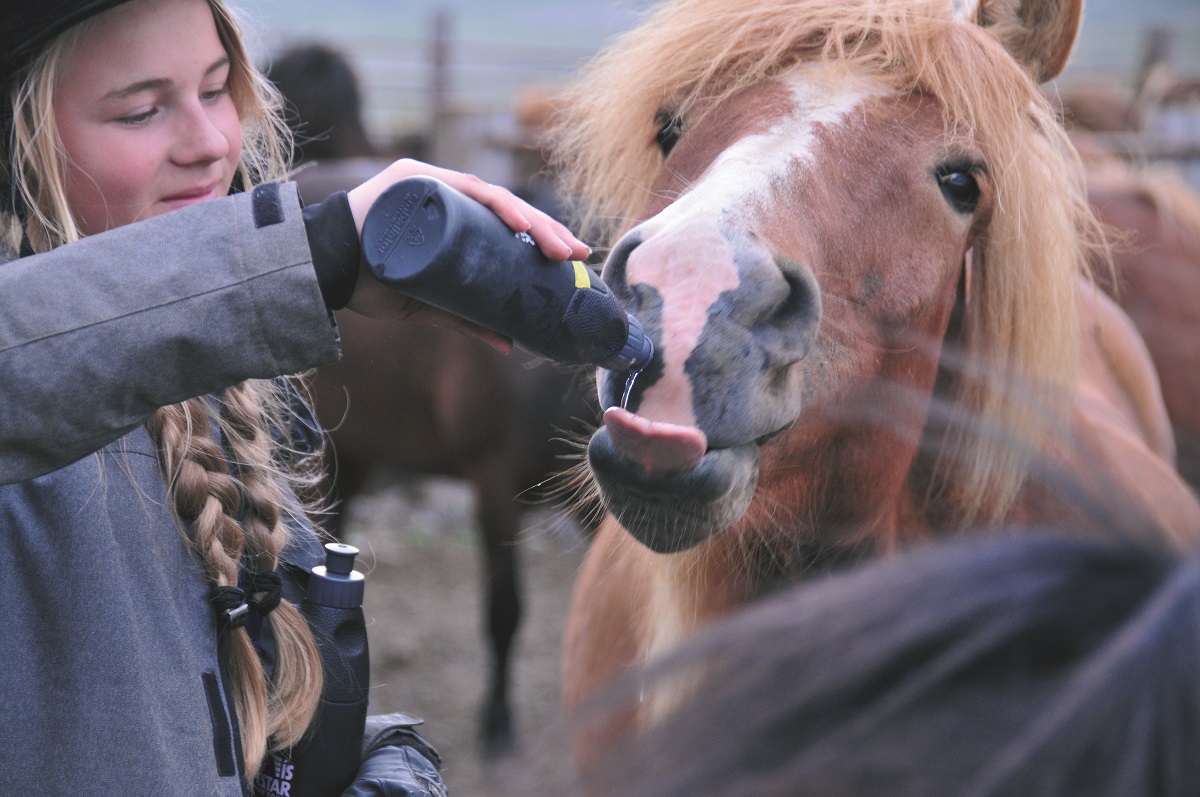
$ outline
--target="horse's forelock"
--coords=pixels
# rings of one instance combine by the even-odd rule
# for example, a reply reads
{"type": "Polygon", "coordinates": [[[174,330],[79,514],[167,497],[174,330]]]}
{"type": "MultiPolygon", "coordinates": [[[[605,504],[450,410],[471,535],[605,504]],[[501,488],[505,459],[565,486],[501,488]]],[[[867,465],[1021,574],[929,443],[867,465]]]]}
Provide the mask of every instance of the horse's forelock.
{"type": "Polygon", "coordinates": [[[600,53],[584,71],[567,102],[557,130],[557,152],[568,189],[582,199],[585,215],[597,225],[596,233],[614,236],[644,205],[648,188],[646,177],[660,164],[655,142],[655,117],[660,109],[686,116],[712,107],[744,87],[779,74],[802,59],[845,63],[848,68],[867,68],[902,87],[918,86],[932,63],[940,72],[957,68],[942,48],[946,31],[966,24],[955,20],[948,0],[848,3],[843,0],[745,0],[736,4],[720,0],[682,0],[664,5],[600,53]]]}

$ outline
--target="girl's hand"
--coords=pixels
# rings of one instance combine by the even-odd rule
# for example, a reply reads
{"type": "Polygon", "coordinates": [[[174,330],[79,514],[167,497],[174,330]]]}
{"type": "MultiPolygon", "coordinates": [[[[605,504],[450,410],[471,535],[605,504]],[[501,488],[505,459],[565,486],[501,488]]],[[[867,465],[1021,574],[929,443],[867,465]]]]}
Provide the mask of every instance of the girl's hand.
{"type": "Polygon", "coordinates": [[[348,192],[351,209],[360,233],[368,211],[380,194],[394,183],[405,178],[420,175],[438,179],[488,207],[516,232],[528,232],[545,255],[554,260],[586,259],[591,253],[590,248],[574,236],[566,226],[517,197],[505,188],[487,183],[476,176],[435,166],[411,159],[403,159],[394,162],[378,175],[348,192]]]}
{"type": "MultiPolygon", "coordinates": [[[[545,255],[554,260],[586,259],[592,252],[566,226],[517,197],[505,188],[487,183],[475,176],[409,159],[402,159],[394,162],[379,174],[348,192],[349,203],[359,235],[369,210],[382,192],[399,180],[418,175],[438,179],[488,207],[516,232],[528,232],[545,255]]],[[[364,261],[360,266],[358,281],[347,307],[354,312],[373,317],[409,317],[437,326],[447,326],[477,337],[503,353],[511,350],[511,341],[505,337],[387,288],[377,281],[364,261]]]]}

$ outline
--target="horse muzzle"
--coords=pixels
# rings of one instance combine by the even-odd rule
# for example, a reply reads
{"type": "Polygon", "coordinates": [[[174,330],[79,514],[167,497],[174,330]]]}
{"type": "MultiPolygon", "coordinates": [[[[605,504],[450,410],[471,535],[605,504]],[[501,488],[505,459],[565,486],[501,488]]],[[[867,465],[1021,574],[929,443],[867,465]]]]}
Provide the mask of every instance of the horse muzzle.
{"type": "Polygon", "coordinates": [[[758,478],[759,446],[756,442],[695,452],[685,442],[635,441],[621,422],[612,420],[622,410],[608,410],[605,425],[594,434],[588,446],[588,461],[606,508],[634,538],[657,553],[676,553],[693,547],[738,521],[749,507],[758,478]]]}
{"type": "Polygon", "coordinates": [[[588,444],[588,461],[606,509],[638,540],[659,553],[682,551],[737,523],[751,506],[758,480],[761,443],[796,421],[804,401],[802,363],[814,346],[822,312],[820,287],[806,260],[774,249],[761,235],[699,201],[690,211],[685,197],[669,211],[633,228],[614,248],[603,270],[609,286],[642,321],[655,342],[655,355],[644,371],[637,375],[599,374],[599,398],[606,409],[605,423],[588,444]]]}

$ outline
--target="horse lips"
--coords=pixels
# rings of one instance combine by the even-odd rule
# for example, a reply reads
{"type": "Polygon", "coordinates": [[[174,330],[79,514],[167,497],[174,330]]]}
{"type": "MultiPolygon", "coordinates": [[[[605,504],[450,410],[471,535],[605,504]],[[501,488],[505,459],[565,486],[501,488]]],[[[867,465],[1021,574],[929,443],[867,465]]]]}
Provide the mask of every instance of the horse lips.
{"type": "Polygon", "coordinates": [[[649,474],[676,472],[690,469],[699,464],[707,449],[707,438],[699,428],[649,420],[619,407],[611,407],[604,412],[603,421],[614,446],[624,459],[636,465],[649,474]]]}

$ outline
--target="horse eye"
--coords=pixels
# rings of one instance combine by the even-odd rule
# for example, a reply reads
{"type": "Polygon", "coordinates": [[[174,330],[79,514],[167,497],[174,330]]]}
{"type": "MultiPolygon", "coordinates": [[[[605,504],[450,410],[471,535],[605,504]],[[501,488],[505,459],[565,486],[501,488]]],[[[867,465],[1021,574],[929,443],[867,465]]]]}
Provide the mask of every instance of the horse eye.
{"type": "Polygon", "coordinates": [[[682,118],[666,110],[660,110],[656,115],[655,120],[657,127],[655,140],[664,158],[668,155],[678,141],[682,134],[682,118]]]}
{"type": "Polygon", "coordinates": [[[940,188],[944,196],[956,212],[964,214],[974,213],[982,193],[975,175],[978,167],[954,165],[942,167],[937,171],[936,176],[940,188]]]}

